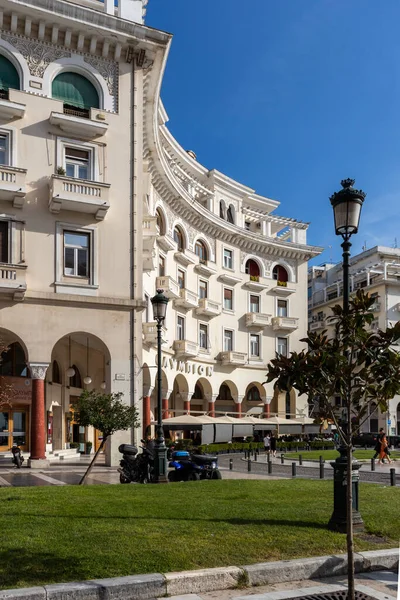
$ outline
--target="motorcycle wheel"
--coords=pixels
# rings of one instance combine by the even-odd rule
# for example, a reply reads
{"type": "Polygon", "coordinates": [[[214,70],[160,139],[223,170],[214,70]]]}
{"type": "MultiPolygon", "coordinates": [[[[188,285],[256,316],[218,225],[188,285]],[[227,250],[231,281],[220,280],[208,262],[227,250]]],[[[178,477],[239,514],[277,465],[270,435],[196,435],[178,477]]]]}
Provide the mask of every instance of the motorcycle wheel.
{"type": "Polygon", "coordinates": [[[129,482],[129,480],[122,474],[120,474],[120,483],[123,484],[128,484],[129,482]]]}
{"type": "Polygon", "coordinates": [[[200,475],[196,472],[192,472],[194,473],[189,473],[187,477],[187,481],[199,481],[200,479],[200,475]]]}
{"type": "Polygon", "coordinates": [[[177,482],[178,480],[177,473],[174,471],[170,471],[168,474],[168,478],[169,482],[177,482]]]}
{"type": "Polygon", "coordinates": [[[15,456],[15,463],[18,469],[22,468],[21,467],[21,459],[19,455],[17,453],[15,456]]]}
{"type": "Polygon", "coordinates": [[[211,475],[211,479],[215,479],[220,480],[222,479],[222,475],[220,471],[217,469],[218,470],[214,470],[211,475]]]}

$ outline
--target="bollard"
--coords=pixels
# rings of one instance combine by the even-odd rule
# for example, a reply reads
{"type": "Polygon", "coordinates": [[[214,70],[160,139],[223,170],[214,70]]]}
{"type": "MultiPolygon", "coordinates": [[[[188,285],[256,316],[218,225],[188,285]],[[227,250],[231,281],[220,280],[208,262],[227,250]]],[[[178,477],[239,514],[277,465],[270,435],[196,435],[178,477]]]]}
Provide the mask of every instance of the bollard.
{"type": "Polygon", "coordinates": [[[230,459],[229,462],[229,469],[232,470],[233,470],[233,459],[230,459]]]}
{"type": "Polygon", "coordinates": [[[375,471],[375,459],[373,458],[371,458],[371,471],[375,471]]]}
{"type": "Polygon", "coordinates": [[[257,454],[258,456],[260,453],[260,449],[258,446],[256,450],[257,454]]]}
{"type": "Polygon", "coordinates": [[[320,455],[319,458],[319,463],[322,464],[324,463],[324,460],[322,455],[320,455]]]}
{"type": "Polygon", "coordinates": [[[248,457],[248,453],[246,449],[244,451],[244,458],[247,459],[248,457]]]}
{"type": "Polygon", "coordinates": [[[254,454],[254,461],[257,462],[257,459],[258,455],[256,451],[254,454]]]}
{"type": "Polygon", "coordinates": [[[324,479],[324,463],[322,463],[324,462],[320,463],[320,479],[324,479]]]}
{"type": "Polygon", "coordinates": [[[270,461],[268,461],[268,474],[272,474],[272,462],[270,461]]]}
{"type": "Polygon", "coordinates": [[[299,458],[299,466],[303,465],[302,464],[302,456],[300,453],[299,458]]]}
{"type": "Polygon", "coordinates": [[[284,464],[284,454],[281,454],[281,464],[284,464]]]}
{"type": "Polygon", "coordinates": [[[295,452],[298,453],[299,451],[299,449],[296,445],[295,452]]]}
{"type": "Polygon", "coordinates": [[[292,477],[296,477],[296,466],[297,466],[295,462],[292,462],[292,477]]]}
{"type": "Polygon", "coordinates": [[[390,485],[392,486],[396,486],[396,472],[394,468],[391,468],[390,471],[390,485]]]}
{"type": "Polygon", "coordinates": [[[368,448],[366,443],[364,446],[364,450],[367,450],[368,448]]]}
{"type": "Polygon", "coordinates": [[[251,472],[251,459],[249,455],[247,468],[248,472],[251,472]]]}

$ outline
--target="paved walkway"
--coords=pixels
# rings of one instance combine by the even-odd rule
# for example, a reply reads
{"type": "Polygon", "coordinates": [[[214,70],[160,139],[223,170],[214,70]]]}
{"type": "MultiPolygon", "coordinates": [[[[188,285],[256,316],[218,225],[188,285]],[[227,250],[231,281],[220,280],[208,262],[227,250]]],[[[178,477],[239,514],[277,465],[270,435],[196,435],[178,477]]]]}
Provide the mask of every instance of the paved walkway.
{"type": "MultiPolygon", "coordinates": [[[[336,591],[343,590],[347,584],[345,577],[335,577],[330,579],[316,580],[318,579],[278,584],[238,590],[230,590],[196,594],[190,594],[170,597],[170,600],[281,600],[314,594],[323,594],[336,591]]],[[[390,600],[397,597],[398,581],[398,575],[390,571],[380,571],[371,573],[360,574],[356,575],[356,589],[378,600],[390,600]]]]}

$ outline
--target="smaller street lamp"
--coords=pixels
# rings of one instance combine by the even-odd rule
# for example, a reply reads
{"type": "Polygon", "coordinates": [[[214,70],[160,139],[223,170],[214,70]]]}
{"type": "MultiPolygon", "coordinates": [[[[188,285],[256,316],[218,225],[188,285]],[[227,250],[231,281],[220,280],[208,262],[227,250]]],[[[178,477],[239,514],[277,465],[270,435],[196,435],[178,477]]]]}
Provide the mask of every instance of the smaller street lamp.
{"type": "Polygon", "coordinates": [[[162,392],[161,388],[162,384],[161,355],[161,332],[162,326],[165,320],[167,307],[169,300],[163,293],[163,289],[157,289],[157,294],[151,300],[153,308],[154,319],[157,324],[157,408],[158,412],[156,438],[155,443],[154,478],[154,483],[167,483],[167,451],[163,434],[162,413],[162,392]]]}

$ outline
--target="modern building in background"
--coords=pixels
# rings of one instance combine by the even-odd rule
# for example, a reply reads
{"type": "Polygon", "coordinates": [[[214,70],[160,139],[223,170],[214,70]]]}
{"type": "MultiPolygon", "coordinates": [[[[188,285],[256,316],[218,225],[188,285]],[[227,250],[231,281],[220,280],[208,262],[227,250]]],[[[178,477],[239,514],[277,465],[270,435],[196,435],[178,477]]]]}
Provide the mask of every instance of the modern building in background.
{"type": "MultiPolygon", "coordinates": [[[[307,224],[275,215],[278,203],[255,194],[253,190],[215,171],[205,169],[173,139],[165,125],[167,119],[159,94],[172,36],[143,25],[147,0],[121,0],[115,9],[113,0],[2,0],[0,18],[0,338],[9,347],[0,366],[1,384],[12,384],[11,402],[0,410],[0,454],[16,442],[31,455],[31,466],[42,467],[47,459],[77,443],[82,451],[88,441],[98,446],[98,432],[79,427],[74,420],[74,403],[84,388],[123,393],[125,402],[136,405],[147,427],[155,405],[155,329],[148,300],[159,286],[170,296],[163,348],[163,392],[165,416],[191,410],[240,414],[259,404],[264,411],[293,416],[308,409],[297,397],[274,394],[274,390],[262,386],[268,361],[276,354],[298,350],[307,328],[307,261],[321,251],[306,244],[307,224]]],[[[135,441],[143,430],[115,435],[107,449],[107,461],[115,465],[120,441],[135,441]]]]}
{"type": "MultiPolygon", "coordinates": [[[[400,316],[400,249],[378,246],[366,250],[350,259],[350,292],[355,292],[363,287],[375,300],[371,310],[375,316],[370,329],[385,329],[396,323],[400,316]]],[[[321,266],[314,266],[309,269],[308,295],[309,301],[309,331],[317,331],[328,330],[328,335],[333,332],[332,313],[331,308],[342,301],[343,288],[342,271],[342,264],[325,264],[321,266]]],[[[400,435],[400,396],[395,396],[390,402],[388,413],[382,413],[372,405],[371,410],[371,415],[360,430],[363,432],[378,432],[382,426],[389,435],[400,435]]],[[[339,415],[342,409],[341,399],[339,396],[334,399],[339,415]]]]}

